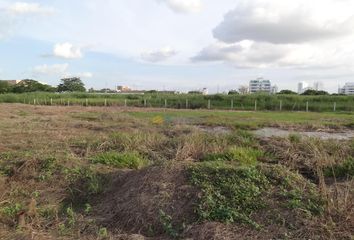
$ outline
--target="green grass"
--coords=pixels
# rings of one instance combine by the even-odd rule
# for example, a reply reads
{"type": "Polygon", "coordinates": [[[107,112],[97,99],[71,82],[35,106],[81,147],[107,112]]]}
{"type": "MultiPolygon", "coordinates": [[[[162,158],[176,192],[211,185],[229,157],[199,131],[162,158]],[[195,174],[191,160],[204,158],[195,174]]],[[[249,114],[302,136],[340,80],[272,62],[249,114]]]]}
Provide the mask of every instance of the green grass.
{"type": "Polygon", "coordinates": [[[190,124],[198,124],[214,126],[228,126],[237,129],[254,129],[266,126],[283,125],[288,125],[319,126],[326,127],[347,126],[349,124],[354,122],[354,114],[350,113],[317,113],[295,112],[243,112],[221,111],[212,111],[200,110],[198,111],[188,110],[182,111],[174,111],[134,112],[129,112],[129,115],[134,117],[151,121],[155,117],[160,116],[167,120],[165,122],[170,122],[177,121],[181,119],[187,120],[190,124]]]}
{"type": "Polygon", "coordinates": [[[248,147],[231,147],[231,148],[226,151],[227,152],[221,153],[209,154],[205,156],[204,161],[230,161],[243,166],[248,166],[252,165],[253,166],[257,164],[259,158],[263,156],[263,152],[259,150],[248,147]]]}
{"type": "Polygon", "coordinates": [[[341,164],[334,165],[333,167],[326,167],[324,170],[324,172],[325,176],[330,177],[344,178],[347,177],[354,177],[354,157],[353,159],[352,157],[345,161],[341,164]]]}
{"type": "Polygon", "coordinates": [[[148,161],[138,153],[136,152],[123,152],[123,153],[111,151],[109,152],[100,153],[95,156],[91,158],[91,161],[96,164],[98,163],[111,166],[118,168],[140,169],[147,165],[148,161]]]}

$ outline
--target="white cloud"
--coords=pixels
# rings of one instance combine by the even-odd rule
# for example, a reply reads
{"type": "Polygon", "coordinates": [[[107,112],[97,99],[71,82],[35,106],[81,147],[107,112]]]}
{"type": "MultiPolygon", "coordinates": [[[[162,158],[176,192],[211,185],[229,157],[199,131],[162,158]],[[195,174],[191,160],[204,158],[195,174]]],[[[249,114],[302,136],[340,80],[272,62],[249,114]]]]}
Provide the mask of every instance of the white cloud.
{"type": "Polygon", "coordinates": [[[53,8],[45,7],[37,3],[17,2],[15,2],[7,7],[7,9],[10,13],[17,14],[50,14],[54,12],[54,10],[53,8]]]}
{"type": "Polygon", "coordinates": [[[174,56],[177,54],[177,51],[170,47],[165,47],[157,50],[153,50],[145,51],[141,53],[141,57],[144,61],[151,62],[158,62],[165,61],[174,56]]]}
{"type": "Polygon", "coordinates": [[[81,72],[83,73],[78,73],[73,75],[81,78],[92,78],[93,77],[93,73],[89,72],[81,72]]]}
{"type": "Polygon", "coordinates": [[[70,65],[66,63],[64,64],[58,64],[48,65],[46,64],[35,66],[32,71],[34,75],[38,74],[45,75],[61,75],[65,74],[69,66],[70,65]]]}
{"type": "Polygon", "coordinates": [[[175,12],[180,13],[189,13],[198,12],[202,9],[202,5],[201,0],[157,0],[158,2],[162,2],[164,3],[171,9],[175,12]]]}
{"type": "Polygon", "coordinates": [[[238,4],[236,8],[226,14],[223,21],[214,29],[213,34],[215,38],[223,42],[232,43],[244,40],[250,40],[280,44],[289,43],[299,43],[338,37],[352,32],[354,25],[354,19],[353,14],[348,14],[338,15],[335,11],[344,1],[322,0],[323,1],[313,0],[310,2],[306,0],[289,1],[283,0],[243,0],[238,4]]]}
{"type": "Polygon", "coordinates": [[[56,57],[68,59],[75,59],[82,58],[83,56],[82,52],[80,47],[77,47],[70,43],[66,42],[67,43],[59,43],[55,45],[53,51],[53,55],[56,57]]]}

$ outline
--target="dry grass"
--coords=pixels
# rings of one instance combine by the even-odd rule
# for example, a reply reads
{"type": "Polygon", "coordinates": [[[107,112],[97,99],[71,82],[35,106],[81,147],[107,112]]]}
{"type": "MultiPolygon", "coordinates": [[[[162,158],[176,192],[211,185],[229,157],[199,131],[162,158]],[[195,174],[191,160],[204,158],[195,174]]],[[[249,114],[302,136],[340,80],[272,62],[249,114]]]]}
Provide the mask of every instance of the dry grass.
{"type": "MultiPolygon", "coordinates": [[[[191,164],[196,164],[210,154],[223,154],[233,147],[243,147],[249,149],[262,149],[268,154],[261,158],[270,166],[276,162],[293,172],[299,171],[307,178],[316,183],[327,203],[325,215],[321,218],[307,219],[310,230],[299,227],[293,231],[299,236],[313,236],[300,234],[301,231],[309,231],[313,234],[317,232],[323,239],[350,239],[349,235],[353,233],[353,179],[328,178],[324,173],[324,168],[335,166],[354,154],[353,149],[348,143],[330,141],[285,139],[275,139],[265,142],[259,142],[247,132],[239,131],[218,134],[201,130],[188,124],[205,124],[205,119],[193,112],[170,110],[172,118],[165,121],[153,121],[160,110],[146,109],[61,107],[39,107],[19,105],[0,105],[0,239],[132,239],[142,237],[131,234],[143,233],[147,236],[159,237],[162,232],[170,232],[174,229],[165,229],[169,222],[161,223],[161,210],[172,218],[172,227],[176,228],[186,222],[186,226],[183,236],[203,239],[262,239],[277,238],[277,224],[269,224],[266,234],[246,226],[236,224],[228,225],[221,223],[195,223],[195,206],[202,193],[188,182],[185,170],[191,164]],[[107,152],[136,152],[148,160],[152,166],[139,170],[120,169],[116,166],[92,163],[92,157],[107,152]],[[22,232],[15,232],[18,227],[22,227],[22,232]],[[108,231],[106,236],[104,226],[108,231]]],[[[289,215],[291,219],[294,215],[294,211],[282,212],[289,215]]],[[[206,121],[216,121],[218,117],[214,115],[206,121]]],[[[285,232],[289,230],[286,226],[281,226],[285,232]]],[[[161,238],[168,238],[165,233],[161,238]]],[[[275,213],[271,211],[269,216],[275,213]]]]}

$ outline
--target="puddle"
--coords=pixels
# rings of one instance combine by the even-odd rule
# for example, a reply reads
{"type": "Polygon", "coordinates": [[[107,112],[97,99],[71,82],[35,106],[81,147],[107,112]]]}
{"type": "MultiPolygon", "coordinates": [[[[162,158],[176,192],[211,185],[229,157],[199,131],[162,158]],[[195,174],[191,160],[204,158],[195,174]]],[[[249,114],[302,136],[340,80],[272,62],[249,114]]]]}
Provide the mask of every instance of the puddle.
{"type": "Polygon", "coordinates": [[[207,133],[218,134],[227,134],[231,132],[231,130],[229,128],[220,126],[213,127],[211,126],[202,126],[198,125],[200,126],[195,126],[197,129],[207,133]]]}
{"type": "Polygon", "coordinates": [[[353,138],[354,138],[354,131],[352,130],[348,130],[344,132],[333,133],[323,132],[310,132],[312,131],[306,132],[296,131],[277,129],[279,128],[262,128],[264,129],[260,129],[253,132],[256,136],[264,138],[277,137],[283,137],[285,138],[292,134],[296,134],[301,136],[317,138],[324,140],[328,140],[332,139],[337,140],[349,140],[353,138]]]}

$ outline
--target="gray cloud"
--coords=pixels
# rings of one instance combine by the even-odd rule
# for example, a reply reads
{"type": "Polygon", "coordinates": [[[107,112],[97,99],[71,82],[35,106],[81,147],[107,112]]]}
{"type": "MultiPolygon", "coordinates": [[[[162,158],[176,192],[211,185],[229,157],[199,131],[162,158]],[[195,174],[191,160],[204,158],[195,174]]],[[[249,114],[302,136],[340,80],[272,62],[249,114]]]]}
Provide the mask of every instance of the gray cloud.
{"type": "Polygon", "coordinates": [[[314,21],[311,11],[299,7],[289,11],[280,9],[276,9],[277,5],[256,3],[253,1],[247,1],[246,3],[240,4],[236,8],[225,15],[223,20],[213,31],[213,36],[217,39],[224,42],[232,43],[248,39],[256,41],[267,42],[278,44],[287,43],[301,43],[316,40],[332,38],[351,32],[350,26],[353,26],[353,17],[342,22],[326,19],[322,21],[314,21]]]}
{"type": "Polygon", "coordinates": [[[245,41],[233,44],[228,44],[220,42],[211,45],[205,48],[194,57],[193,56],[192,61],[198,62],[207,61],[219,61],[228,62],[238,67],[254,67],[259,68],[273,66],[278,62],[285,58],[290,50],[290,46],[280,46],[272,44],[266,43],[258,43],[250,41],[245,41]]]}
{"type": "Polygon", "coordinates": [[[164,47],[166,48],[156,49],[158,50],[146,51],[141,53],[141,57],[144,61],[156,63],[156,62],[160,62],[165,61],[174,56],[177,55],[177,51],[169,47],[164,47]]]}

